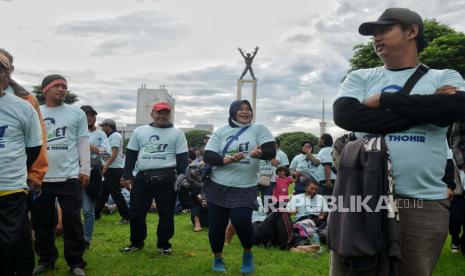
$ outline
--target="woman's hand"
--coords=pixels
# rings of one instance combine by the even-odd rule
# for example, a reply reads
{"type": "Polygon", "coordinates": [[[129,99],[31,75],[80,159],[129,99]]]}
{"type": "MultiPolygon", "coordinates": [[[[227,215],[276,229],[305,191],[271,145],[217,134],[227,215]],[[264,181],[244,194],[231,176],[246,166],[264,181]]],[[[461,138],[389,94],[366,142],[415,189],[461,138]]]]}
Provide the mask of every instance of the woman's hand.
{"type": "Polygon", "coordinates": [[[259,144],[257,147],[250,152],[250,156],[253,158],[259,158],[261,155],[262,154],[261,147],[259,144]]]}
{"type": "Polygon", "coordinates": [[[226,165],[235,162],[239,161],[245,158],[245,152],[238,152],[231,156],[225,156],[223,159],[223,163],[226,165]]]}

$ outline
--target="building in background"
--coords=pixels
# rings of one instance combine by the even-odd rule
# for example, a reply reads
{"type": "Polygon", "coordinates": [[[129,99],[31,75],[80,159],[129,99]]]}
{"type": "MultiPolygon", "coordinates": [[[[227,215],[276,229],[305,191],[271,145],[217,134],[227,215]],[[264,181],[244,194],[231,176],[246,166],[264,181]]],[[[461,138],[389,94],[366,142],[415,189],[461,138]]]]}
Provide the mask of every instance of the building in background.
{"type": "Polygon", "coordinates": [[[150,123],[154,120],[150,116],[154,103],[162,101],[170,103],[172,105],[171,118],[171,122],[174,122],[175,114],[175,100],[165,87],[164,85],[160,85],[159,89],[148,89],[144,83],[137,91],[137,98],[136,121],[136,125],[141,125],[150,123]]]}
{"type": "MultiPolygon", "coordinates": [[[[151,115],[150,117],[154,103],[161,101],[169,102],[172,106],[171,117],[171,122],[174,123],[175,109],[175,100],[165,87],[164,85],[160,85],[159,89],[147,89],[146,85],[142,84],[140,88],[137,91],[137,99],[136,120],[136,124],[127,124],[126,126],[117,128],[123,137],[123,139],[129,139],[136,128],[140,126],[148,124],[153,122],[151,115]]],[[[192,130],[203,130],[212,133],[215,127],[211,124],[197,124],[192,128],[180,128],[185,132],[192,130]]]]}

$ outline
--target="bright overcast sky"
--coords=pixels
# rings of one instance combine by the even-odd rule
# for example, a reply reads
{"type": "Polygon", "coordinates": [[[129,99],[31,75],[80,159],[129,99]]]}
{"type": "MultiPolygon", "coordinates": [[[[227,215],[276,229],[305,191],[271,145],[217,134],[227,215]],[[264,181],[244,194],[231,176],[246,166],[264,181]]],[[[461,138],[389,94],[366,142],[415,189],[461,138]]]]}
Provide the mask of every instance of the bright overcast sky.
{"type": "Polygon", "coordinates": [[[226,124],[229,105],[235,98],[237,80],[245,65],[236,47],[241,47],[249,51],[258,45],[260,49],[252,67],[258,79],[257,121],[266,125],[276,134],[288,131],[310,131],[318,136],[322,102],[325,97],[330,133],[341,133],[332,121],[332,103],[337,95],[341,80],[347,71],[353,45],[369,40],[357,33],[360,22],[375,20],[386,7],[407,7],[415,10],[425,18],[435,18],[460,31],[465,31],[465,2],[445,0],[427,1],[423,0],[383,1],[359,0],[330,0],[326,1],[296,0],[95,0],[66,1],[52,0],[32,1],[28,0],[0,0],[2,35],[0,46],[14,54],[16,70],[13,77],[28,88],[41,82],[46,74],[61,73],[68,79],[69,87],[81,100],[76,105],[91,104],[99,113],[99,120],[112,117],[121,125],[135,122],[136,90],[144,83],[150,88],[166,87],[176,100],[176,127],[191,127],[196,123],[210,123],[217,127],[226,124]]]}

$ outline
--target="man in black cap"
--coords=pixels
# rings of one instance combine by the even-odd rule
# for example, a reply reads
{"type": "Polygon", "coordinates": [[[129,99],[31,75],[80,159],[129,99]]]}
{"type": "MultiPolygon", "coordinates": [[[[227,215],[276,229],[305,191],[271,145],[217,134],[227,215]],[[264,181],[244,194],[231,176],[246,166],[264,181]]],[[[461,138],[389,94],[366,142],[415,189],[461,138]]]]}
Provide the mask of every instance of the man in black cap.
{"type": "Polygon", "coordinates": [[[84,221],[84,237],[87,250],[89,248],[92,237],[95,219],[95,205],[98,199],[99,193],[102,187],[102,173],[101,173],[105,157],[107,157],[110,151],[106,134],[102,130],[97,128],[95,124],[96,122],[96,117],[97,113],[93,107],[89,105],[84,105],[80,108],[86,113],[89,134],[89,138],[91,162],[91,171],[89,185],[84,189],[83,196],[83,203],[82,205],[84,221]]]}
{"type": "MultiPolygon", "coordinates": [[[[422,18],[414,11],[403,8],[391,8],[384,11],[377,21],[367,22],[360,25],[359,34],[373,37],[374,52],[383,60],[384,66],[351,72],[344,81],[339,98],[335,102],[333,107],[335,124],[347,130],[384,135],[392,162],[392,170],[395,183],[395,196],[404,206],[399,205],[401,261],[399,265],[399,275],[431,275],[440,255],[443,244],[447,236],[449,216],[447,199],[452,191],[443,180],[446,164],[446,138],[447,126],[455,121],[464,119],[464,93],[459,91],[465,88],[464,81],[458,72],[451,70],[433,70],[419,63],[418,54],[425,46],[422,18]],[[415,73],[416,82],[406,81],[415,73]]],[[[355,275],[363,269],[365,274],[371,272],[377,275],[384,275],[382,255],[375,258],[356,259],[351,256],[340,256],[333,251],[331,259],[331,275],[355,275]]],[[[369,227],[369,225],[351,225],[349,230],[357,232],[357,227],[369,227]]],[[[363,133],[356,133],[360,138],[363,133]]]]}
{"type": "Polygon", "coordinates": [[[124,161],[122,156],[123,152],[123,137],[117,132],[115,120],[110,119],[106,119],[101,123],[99,124],[104,132],[106,133],[111,150],[111,156],[105,163],[102,169],[102,174],[104,177],[103,188],[101,191],[95,210],[95,214],[97,218],[100,217],[100,213],[102,212],[104,206],[108,199],[108,195],[111,195],[116,205],[121,218],[118,224],[129,224],[129,213],[127,204],[121,192],[120,180],[123,174],[124,161]]]}

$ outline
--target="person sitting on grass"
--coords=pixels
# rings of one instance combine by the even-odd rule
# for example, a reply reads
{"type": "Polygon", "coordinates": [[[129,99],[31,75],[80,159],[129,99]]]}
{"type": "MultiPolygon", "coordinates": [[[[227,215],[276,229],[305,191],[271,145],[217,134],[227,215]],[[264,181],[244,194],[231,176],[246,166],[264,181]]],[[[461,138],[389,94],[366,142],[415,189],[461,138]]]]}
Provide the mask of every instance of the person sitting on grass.
{"type": "Polygon", "coordinates": [[[292,196],[286,208],[291,215],[295,215],[294,223],[308,219],[313,221],[317,229],[316,234],[317,232],[324,241],[326,237],[325,235],[327,226],[326,220],[328,215],[329,209],[325,198],[321,195],[317,194],[318,186],[318,182],[310,176],[305,176],[304,182],[305,186],[305,193],[292,196]]]}

